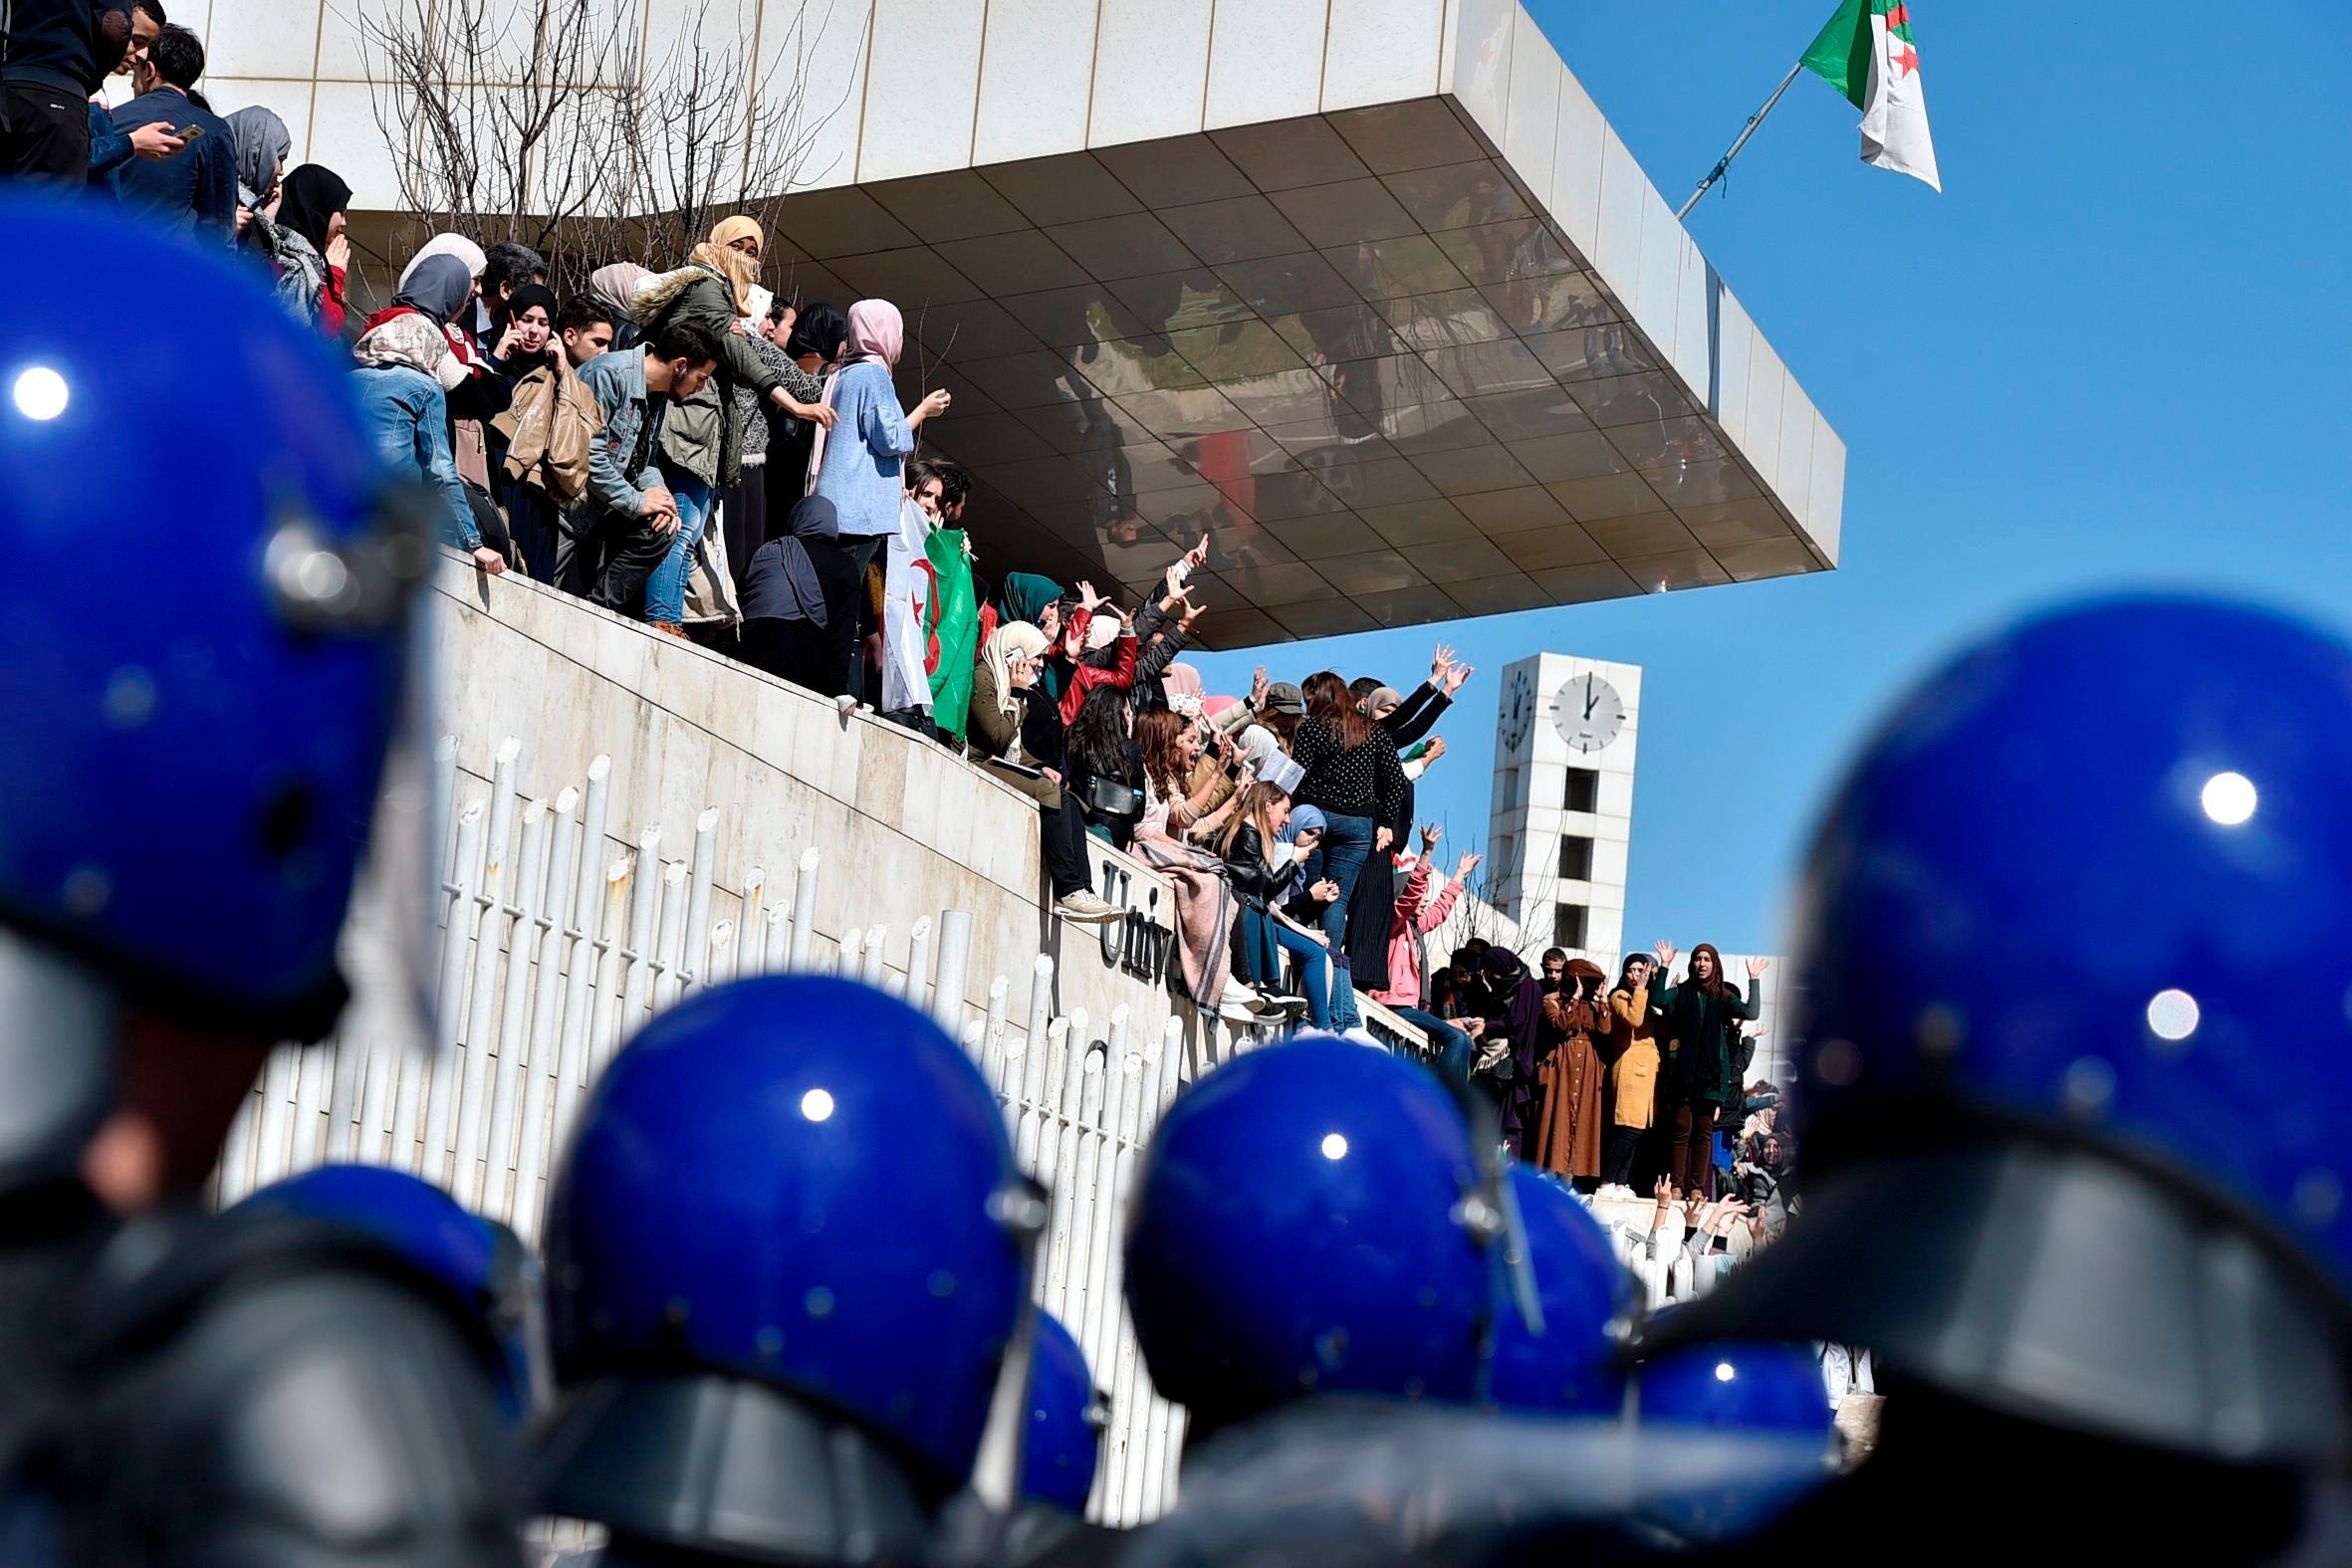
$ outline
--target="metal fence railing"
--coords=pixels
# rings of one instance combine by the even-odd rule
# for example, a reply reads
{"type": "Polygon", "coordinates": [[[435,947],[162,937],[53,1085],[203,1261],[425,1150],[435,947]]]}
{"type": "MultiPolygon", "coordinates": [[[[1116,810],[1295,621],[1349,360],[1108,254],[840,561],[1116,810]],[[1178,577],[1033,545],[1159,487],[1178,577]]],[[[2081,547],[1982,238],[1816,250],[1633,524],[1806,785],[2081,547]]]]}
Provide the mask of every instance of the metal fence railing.
{"type": "MultiPolygon", "coordinates": [[[[1184,1081],[1210,1065],[1188,1057],[1183,1017],[1139,1028],[1122,1002],[1103,1019],[1054,1012],[1053,958],[1037,957],[1020,998],[1012,976],[993,977],[980,1007],[968,1005],[972,914],[950,909],[914,922],[893,965],[887,929],[849,925],[832,941],[815,929],[822,850],[806,848],[784,877],[750,864],[713,919],[720,811],[703,810],[676,859],[659,824],[647,825],[616,855],[607,836],[609,758],[595,758],[581,785],[527,798],[517,785],[523,748],[510,738],[492,755],[488,792],[457,805],[445,834],[435,1039],[428,1053],[355,1015],[325,1042],[275,1051],[229,1133],[214,1191],[223,1206],[284,1176],[330,1160],[386,1164],[417,1173],[536,1243],[551,1171],[588,1087],[616,1049],[647,1017],[701,987],[757,972],[816,971],[855,976],[921,1007],[965,1045],[1004,1105],[1021,1166],[1052,1190],[1051,1231],[1036,1293],[1078,1337],[1098,1383],[1111,1394],[1111,1417],[1090,1515],[1120,1526],[1154,1518],[1173,1503],[1185,1413],[1154,1394],[1138,1356],[1121,1295],[1120,1222],[1149,1133],[1184,1081]]],[[[1204,1054],[1247,1048],[1257,1035],[1203,1024],[1204,1054]]],[[[435,756],[444,800],[459,782],[455,738],[444,738],[435,756]]]]}

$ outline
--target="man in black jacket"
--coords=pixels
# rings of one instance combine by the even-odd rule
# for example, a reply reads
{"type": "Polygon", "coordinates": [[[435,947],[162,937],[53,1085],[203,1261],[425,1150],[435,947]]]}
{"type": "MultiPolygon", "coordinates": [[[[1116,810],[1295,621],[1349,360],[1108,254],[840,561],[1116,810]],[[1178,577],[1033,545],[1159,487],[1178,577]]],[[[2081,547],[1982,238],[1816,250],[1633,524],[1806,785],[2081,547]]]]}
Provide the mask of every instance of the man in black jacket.
{"type": "Polygon", "coordinates": [[[87,102],[122,59],[131,35],[129,8],[125,0],[7,0],[4,10],[5,55],[0,67],[0,174],[45,178],[80,186],[87,181],[90,137],[87,102]]]}

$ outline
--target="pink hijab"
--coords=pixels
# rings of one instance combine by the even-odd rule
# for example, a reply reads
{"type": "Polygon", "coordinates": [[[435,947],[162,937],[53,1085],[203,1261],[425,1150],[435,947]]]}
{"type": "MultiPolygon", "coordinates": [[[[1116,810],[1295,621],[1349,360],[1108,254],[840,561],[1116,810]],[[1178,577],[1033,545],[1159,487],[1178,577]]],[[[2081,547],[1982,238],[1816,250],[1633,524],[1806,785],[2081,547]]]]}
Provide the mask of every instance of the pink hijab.
{"type": "MultiPolygon", "coordinates": [[[[904,336],[903,317],[897,306],[887,301],[875,299],[856,302],[848,311],[846,339],[849,351],[847,363],[873,359],[889,369],[894,367],[903,349],[904,336]]],[[[828,432],[822,424],[813,430],[811,458],[807,481],[807,493],[814,496],[825,456],[828,432]]],[[[823,400],[829,406],[834,406],[839,377],[837,373],[827,377],[823,400]]]]}
{"type": "Polygon", "coordinates": [[[1204,715],[1204,690],[1201,676],[1195,667],[1182,663],[1171,663],[1162,673],[1163,690],[1171,710],[1187,717],[1204,715]]]}
{"type": "Polygon", "coordinates": [[[852,305],[847,314],[847,336],[853,358],[877,359],[886,367],[894,367],[903,351],[904,330],[902,314],[894,304],[883,300],[863,300],[852,305]]]}

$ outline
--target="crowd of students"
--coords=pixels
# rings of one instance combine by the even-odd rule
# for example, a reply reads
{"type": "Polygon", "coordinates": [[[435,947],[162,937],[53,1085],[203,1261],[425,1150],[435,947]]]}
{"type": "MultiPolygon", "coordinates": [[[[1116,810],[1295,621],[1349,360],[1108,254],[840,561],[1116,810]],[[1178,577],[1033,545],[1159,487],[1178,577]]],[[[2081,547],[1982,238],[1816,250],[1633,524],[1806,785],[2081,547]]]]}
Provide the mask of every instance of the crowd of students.
{"type": "MultiPolygon", "coordinates": [[[[1741,1027],[1760,1015],[1765,959],[1750,959],[1744,993],[1712,943],[1692,948],[1683,980],[1670,979],[1679,952],[1670,943],[1625,956],[1614,985],[1598,966],[1553,947],[1542,955],[1539,978],[1512,951],[1473,937],[1430,977],[1429,1006],[1457,1062],[1496,1088],[1506,1135],[1520,1156],[1599,1196],[1632,1198],[1637,1181],[1652,1190],[1696,1197],[1716,1191],[1738,1157],[1757,1165],[1773,1124],[1743,1121],[1774,1103],[1768,1083],[1745,1087],[1757,1037],[1741,1027]]],[[[1776,1172],[1786,1170],[1780,1142],[1770,1142],[1776,1172]]]]}

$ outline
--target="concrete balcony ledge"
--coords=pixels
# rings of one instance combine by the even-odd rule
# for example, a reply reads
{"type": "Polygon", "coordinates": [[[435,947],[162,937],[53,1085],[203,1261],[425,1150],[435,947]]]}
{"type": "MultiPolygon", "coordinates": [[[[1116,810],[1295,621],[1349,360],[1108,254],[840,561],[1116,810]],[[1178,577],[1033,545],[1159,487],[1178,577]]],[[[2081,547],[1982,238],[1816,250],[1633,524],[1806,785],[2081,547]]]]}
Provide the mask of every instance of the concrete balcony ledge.
{"type": "MultiPolygon", "coordinates": [[[[487,787],[501,741],[518,737],[531,769],[517,784],[525,799],[552,795],[600,754],[611,757],[606,861],[634,851],[644,824],[665,824],[659,854],[675,856],[706,809],[720,813],[711,919],[736,918],[754,865],[777,890],[811,847],[823,860],[814,933],[833,943],[880,924],[890,935],[889,967],[903,972],[914,923],[954,909],[974,917],[966,1001],[985,1009],[993,980],[1007,978],[1021,1007],[1038,958],[1053,959],[1057,1013],[1083,1008],[1098,1026],[1123,1005],[1135,1030],[1157,1032],[1171,1015],[1183,1019],[1195,1073],[1244,1043],[1229,1024],[1205,1017],[1158,979],[1172,933],[1173,892],[1152,868],[1095,840],[1089,843],[1097,890],[1138,917],[1123,925],[1074,927],[1051,915],[1034,803],[965,759],[862,710],[844,718],[830,700],[512,572],[490,578],[450,551],[431,582],[438,664],[437,732],[458,737],[459,803],[487,787]]],[[[1422,1032],[1375,1004],[1358,999],[1372,1030],[1424,1051],[1422,1032]]]]}

